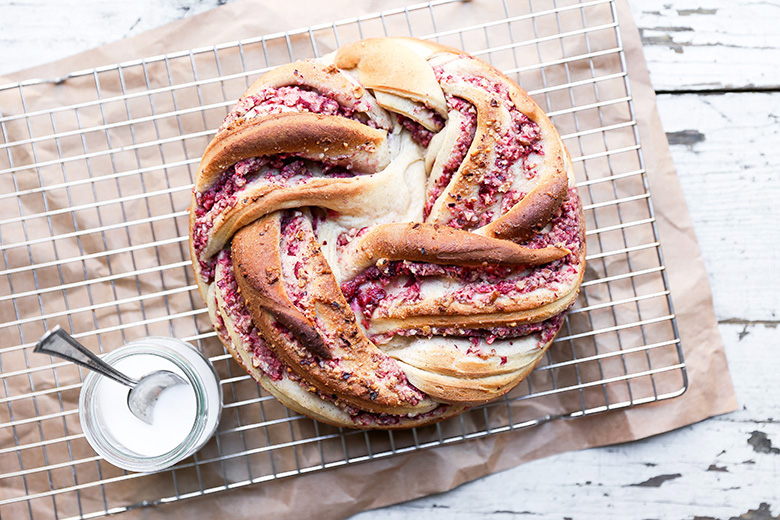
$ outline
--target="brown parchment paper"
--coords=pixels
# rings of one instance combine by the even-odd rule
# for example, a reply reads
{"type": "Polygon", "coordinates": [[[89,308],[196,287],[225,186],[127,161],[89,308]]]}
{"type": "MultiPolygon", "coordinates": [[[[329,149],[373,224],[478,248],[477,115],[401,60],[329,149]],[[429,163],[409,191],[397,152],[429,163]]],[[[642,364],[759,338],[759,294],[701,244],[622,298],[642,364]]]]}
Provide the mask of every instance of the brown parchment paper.
{"type": "MultiPolygon", "coordinates": [[[[682,396],[657,403],[570,420],[553,420],[528,429],[253,485],[172,503],[136,508],[122,514],[120,518],[213,518],[220,513],[242,519],[264,515],[287,517],[343,518],[361,511],[448,490],[465,482],[535,459],[566,451],[629,441],[657,434],[736,409],[736,401],[714,315],[707,276],[659,120],[637,30],[624,0],[618,2],[620,32],[626,57],[631,90],[664,257],[687,368],[688,390],[682,396]]],[[[408,2],[391,0],[364,2],[340,0],[323,3],[312,0],[276,3],[247,0],[239,2],[64,60],[1,79],[0,84],[30,78],[55,78],[76,70],[267,34],[402,6],[408,2]]],[[[112,487],[110,504],[137,504],[160,482],[152,478],[126,481],[112,487]]],[[[451,8],[450,15],[473,21],[503,17],[502,2],[474,0],[451,8]]],[[[90,87],[89,79],[59,81],[45,93],[63,103],[78,102],[80,89],[90,87]]],[[[537,415],[555,415],[569,409],[566,396],[527,405],[538,408],[537,415]]],[[[53,445],[44,455],[50,463],[95,455],[83,446],[70,455],[56,452],[66,447],[53,445]]],[[[576,119],[555,120],[562,133],[570,133],[599,115],[585,112],[576,119]]],[[[621,267],[615,259],[589,267],[589,278],[596,278],[621,267]]],[[[34,503],[35,517],[52,518],[57,502],[40,500],[34,503]]],[[[187,283],[186,279],[158,279],[149,279],[145,292],[187,283]]],[[[142,159],[132,154],[113,156],[115,170],[130,169],[142,159]]],[[[537,29],[541,35],[560,32],[556,18],[539,18],[537,29]]],[[[87,331],[94,326],[86,316],[73,316],[73,331],[87,331]]],[[[143,319],[153,311],[122,308],[125,320],[143,319]]],[[[286,47],[270,47],[271,61],[288,62],[286,47]]],[[[26,361],[5,356],[3,371],[22,369],[26,361]]],[[[160,138],[158,129],[128,137],[128,146],[137,140],[160,138]]],[[[631,145],[633,134],[617,135],[609,148],[631,145]]],[[[37,414],[54,413],[60,408],[39,398],[37,414]]],[[[589,303],[610,300],[598,287],[588,291],[589,303]]],[[[592,144],[567,142],[575,156],[586,152],[592,144]]],[[[100,84],[106,96],[121,92],[119,85],[104,81],[100,84]]],[[[184,311],[202,302],[190,300],[176,303],[172,297],[174,309],[184,311]]],[[[622,209],[624,221],[643,214],[630,206],[622,209]]],[[[101,497],[82,495],[86,512],[101,497]]],[[[198,122],[206,128],[217,128],[219,116],[213,120],[198,122]]],[[[17,312],[33,315],[40,312],[34,304],[17,312]]],[[[600,85],[603,98],[609,98],[610,82],[600,85]]],[[[25,467],[43,465],[30,454],[25,467]]],[[[0,488],[5,496],[15,495],[6,486],[12,485],[4,482],[0,488]]],[[[176,261],[175,257],[150,259],[148,263],[176,261]]],[[[79,429],[72,415],[68,419],[72,433],[79,429]]],[[[186,205],[186,193],[170,203],[186,205]]],[[[169,170],[169,183],[176,183],[176,169],[169,170]]],[[[380,24],[364,36],[381,35],[380,24]]],[[[67,256],[67,244],[60,244],[58,254],[67,256]]],[[[112,106],[106,107],[110,114],[95,116],[110,121],[112,106]]],[[[69,375],[60,368],[60,386],[69,375]]],[[[149,327],[140,333],[166,333],[149,327]]],[[[175,152],[167,150],[166,160],[173,161],[175,152]]],[[[649,229],[636,229],[637,235],[650,233],[649,229]]],[[[559,69],[548,74],[576,73],[559,69]]],[[[4,344],[22,339],[4,337],[4,344]]],[[[185,472],[179,472],[180,478],[195,478],[185,472]]],[[[40,331],[30,330],[28,342],[40,331]]],[[[591,34],[595,46],[600,35],[591,34]]],[[[658,285],[657,277],[645,283],[658,285]]],[[[129,107],[118,106],[118,115],[129,107]]],[[[13,440],[3,438],[4,448],[13,440]]],[[[60,510],[74,507],[60,504],[60,510]]],[[[629,331],[623,339],[630,343],[629,331]]],[[[77,399],[77,390],[69,398],[77,399]]],[[[5,472],[19,468],[1,468],[5,472]]]]}

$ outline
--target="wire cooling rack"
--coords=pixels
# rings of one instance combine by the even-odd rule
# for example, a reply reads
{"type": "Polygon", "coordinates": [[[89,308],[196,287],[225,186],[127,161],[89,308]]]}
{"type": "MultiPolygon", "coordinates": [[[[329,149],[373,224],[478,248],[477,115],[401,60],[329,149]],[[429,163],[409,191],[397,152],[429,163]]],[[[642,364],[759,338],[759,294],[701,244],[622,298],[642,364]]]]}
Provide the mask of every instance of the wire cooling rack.
{"type": "Polygon", "coordinates": [[[529,427],[553,419],[571,418],[668,399],[684,392],[687,380],[644,168],[614,1],[475,0],[466,4],[449,0],[433,2],[299,30],[76,72],[65,77],[0,86],[0,251],[0,379],[0,515],[6,518],[89,518],[271,480],[529,427]],[[400,432],[363,432],[334,428],[291,413],[260,388],[234,364],[214,336],[190,271],[186,232],[191,185],[200,154],[234,100],[261,72],[287,61],[318,56],[360,37],[407,34],[462,48],[498,67],[528,90],[553,119],[572,155],[588,224],[588,267],[580,298],[555,342],[533,374],[507,397],[437,425],[400,432]],[[216,364],[225,395],[225,409],[218,433],[201,452],[172,469],[154,474],[126,473],[104,462],[88,446],[78,423],[77,398],[84,374],[75,366],[30,353],[35,340],[57,323],[96,351],[104,352],[144,335],[172,335],[194,343],[216,364]]]}

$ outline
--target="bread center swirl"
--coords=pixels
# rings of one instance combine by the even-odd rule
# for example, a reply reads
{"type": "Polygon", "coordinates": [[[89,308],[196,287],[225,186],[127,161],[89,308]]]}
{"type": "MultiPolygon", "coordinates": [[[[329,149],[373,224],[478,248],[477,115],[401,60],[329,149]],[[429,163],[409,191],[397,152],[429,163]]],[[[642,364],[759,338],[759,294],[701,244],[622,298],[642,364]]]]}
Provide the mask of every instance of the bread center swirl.
{"type": "Polygon", "coordinates": [[[194,189],[190,223],[191,251],[196,278],[221,341],[243,367],[285,405],[320,420],[344,426],[394,428],[426,424],[503,395],[527,376],[554,338],[578,292],[584,270],[584,224],[570,159],[556,131],[539,107],[518,86],[486,64],[457,50],[411,39],[371,39],[351,44],[320,60],[297,62],[274,69],[252,85],[228,114],[201,161],[194,189]]]}

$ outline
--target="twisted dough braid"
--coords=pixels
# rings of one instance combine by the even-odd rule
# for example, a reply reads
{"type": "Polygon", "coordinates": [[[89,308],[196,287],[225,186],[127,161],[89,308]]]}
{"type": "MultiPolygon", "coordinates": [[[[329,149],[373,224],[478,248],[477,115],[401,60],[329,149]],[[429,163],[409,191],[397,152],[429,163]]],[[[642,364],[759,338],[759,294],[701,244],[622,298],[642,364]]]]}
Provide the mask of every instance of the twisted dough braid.
{"type": "Polygon", "coordinates": [[[277,68],[257,80],[238,101],[205,151],[197,173],[190,218],[190,247],[196,279],[219,337],[240,365],[281,402],[299,412],[334,425],[363,428],[403,428],[432,423],[505,394],[529,374],[551,343],[578,292],[584,270],[585,247],[583,217],[570,158],[550,120],[522,89],[490,66],[458,50],[414,39],[388,38],[361,40],[317,61],[301,61],[277,68]]]}

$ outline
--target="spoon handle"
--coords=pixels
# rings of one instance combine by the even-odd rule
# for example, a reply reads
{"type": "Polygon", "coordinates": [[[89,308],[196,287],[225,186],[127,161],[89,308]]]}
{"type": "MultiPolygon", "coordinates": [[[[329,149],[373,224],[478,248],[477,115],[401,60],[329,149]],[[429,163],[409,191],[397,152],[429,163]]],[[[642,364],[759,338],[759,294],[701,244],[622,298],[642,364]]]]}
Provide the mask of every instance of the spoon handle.
{"type": "Polygon", "coordinates": [[[36,345],[34,352],[49,354],[72,362],[99,373],[129,387],[133,387],[139,382],[127,376],[103,361],[58,326],[45,334],[36,345]]]}

